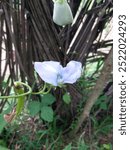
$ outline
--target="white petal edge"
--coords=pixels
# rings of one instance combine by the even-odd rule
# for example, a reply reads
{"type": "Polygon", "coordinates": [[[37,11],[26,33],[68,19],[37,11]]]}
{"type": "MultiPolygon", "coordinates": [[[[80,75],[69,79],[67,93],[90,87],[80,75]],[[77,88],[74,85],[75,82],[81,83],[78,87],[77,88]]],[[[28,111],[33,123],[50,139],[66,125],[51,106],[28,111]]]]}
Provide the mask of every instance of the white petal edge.
{"type": "Polygon", "coordinates": [[[82,66],[81,62],[75,61],[73,61],[73,60],[69,62],[66,67],[63,68],[62,74],[64,82],[64,83],[68,83],[72,84],[76,82],[78,78],[80,78],[82,70],[82,66]]]}

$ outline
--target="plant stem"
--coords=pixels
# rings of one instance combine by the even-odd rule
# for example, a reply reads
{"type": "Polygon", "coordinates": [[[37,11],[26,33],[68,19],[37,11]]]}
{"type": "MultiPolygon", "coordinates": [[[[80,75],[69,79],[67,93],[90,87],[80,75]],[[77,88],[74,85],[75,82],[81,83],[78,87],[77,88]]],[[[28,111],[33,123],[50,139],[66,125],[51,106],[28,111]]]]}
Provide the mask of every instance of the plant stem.
{"type": "Polygon", "coordinates": [[[46,92],[44,92],[47,86],[45,82],[43,89],[41,91],[37,92],[32,92],[32,94],[36,95],[41,94],[45,94],[49,93],[52,87],[50,86],[46,92]]]}
{"type": "Polygon", "coordinates": [[[112,49],[109,53],[109,54],[104,64],[103,68],[101,72],[101,74],[98,80],[97,81],[97,82],[88,99],[87,100],[87,101],[84,108],[83,112],[80,117],[78,121],[77,125],[74,131],[74,133],[77,133],[79,129],[87,117],[89,117],[90,112],[92,107],[95,103],[98,98],[103,90],[106,84],[106,83],[109,79],[110,75],[112,71],[112,68],[113,64],[112,66],[113,62],[112,64],[113,56],[113,51],[112,49]]]}

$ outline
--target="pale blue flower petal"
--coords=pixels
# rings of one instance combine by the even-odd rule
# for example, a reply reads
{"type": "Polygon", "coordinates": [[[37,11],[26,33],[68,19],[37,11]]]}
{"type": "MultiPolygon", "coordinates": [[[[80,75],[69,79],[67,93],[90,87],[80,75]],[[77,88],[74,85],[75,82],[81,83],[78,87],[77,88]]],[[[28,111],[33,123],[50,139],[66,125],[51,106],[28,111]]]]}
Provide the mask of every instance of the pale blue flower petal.
{"type": "Polygon", "coordinates": [[[70,61],[67,65],[67,66],[62,69],[62,71],[63,83],[68,83],[72,84],[76,82],[79,77],[80,79],[82,68],[82,64],[80,62],[74,61],[70,61]]]}
{"type": "Polygon", "coordinates": [[[59,62],[53,61],[46,61],[42,62],[35,62],[34,64],[34,68],[41,78],[43,80],[46,82],[55,86],[57,86],[58,82],[57,84],[57,78],[58,74],[60,74],[62,66],[61,66],[59,62]]]}
{"type": "Polygon", "coordinates": [[[43,80],[48,83],[53,85],[56,86],[66,83],[68,83],[72,84],[76,82],[77,80],[81,75],[82,68],[82,64],[80,62],[74,61],[70,61],[67,65],[67,66],[63,68],[60,64],[59,62],[53,61],[46,61],[42,62],[36,62],[34,63],[34,67],[37,73],[38,73],[42,80],[43,80]]]}

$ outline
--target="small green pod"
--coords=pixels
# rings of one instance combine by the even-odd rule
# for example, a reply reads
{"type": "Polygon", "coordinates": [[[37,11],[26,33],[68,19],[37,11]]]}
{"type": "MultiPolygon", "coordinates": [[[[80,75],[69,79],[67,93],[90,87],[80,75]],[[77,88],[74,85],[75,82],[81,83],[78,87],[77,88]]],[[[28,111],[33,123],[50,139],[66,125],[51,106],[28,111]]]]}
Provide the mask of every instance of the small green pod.
{"type": "Polygon", "coordinates": [[[54,23],[55,23],[60,26],[64,26],[72,23],[73,21],[73,17],[70,6],[69,5],[66,0],[61,1],[63,2],[55,1],[54,4],[53,15],[53,19],[54,23]]]}
{"type": "MultiPolygon", "coordinates": [[[[22,111],[22,110],[24,107],[25,96],[22,96],[17,98],[18,99],[16,109],[16,116],[18,116],[22,111]]],[[[18,82],[15,82],[14,85],[14,90],[16,94],[17,95],[24,94],[24,89],[22,85],[18,82]]]]}

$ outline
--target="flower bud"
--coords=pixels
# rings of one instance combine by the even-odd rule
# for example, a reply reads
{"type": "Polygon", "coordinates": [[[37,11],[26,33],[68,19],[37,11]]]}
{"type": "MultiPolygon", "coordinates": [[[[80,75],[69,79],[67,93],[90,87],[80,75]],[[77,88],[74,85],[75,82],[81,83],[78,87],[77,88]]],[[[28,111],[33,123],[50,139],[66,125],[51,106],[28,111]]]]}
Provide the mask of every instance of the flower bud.
{"type": "Polygon", "coordinates": [[[60,0],[54,2],[53,16],[53,20],[57,25],[64,26],[68,24],[71,24],[73,21],[73,17],[70,6],[69,5],[66,0],[58,1],[60,0]]]}

